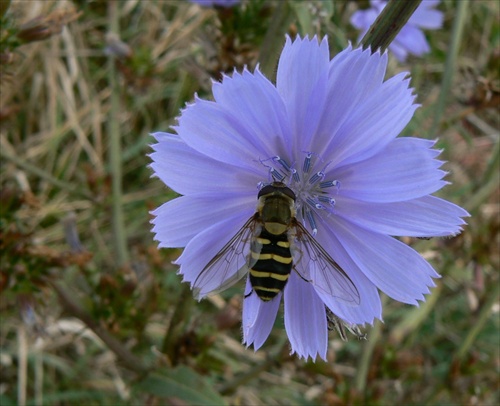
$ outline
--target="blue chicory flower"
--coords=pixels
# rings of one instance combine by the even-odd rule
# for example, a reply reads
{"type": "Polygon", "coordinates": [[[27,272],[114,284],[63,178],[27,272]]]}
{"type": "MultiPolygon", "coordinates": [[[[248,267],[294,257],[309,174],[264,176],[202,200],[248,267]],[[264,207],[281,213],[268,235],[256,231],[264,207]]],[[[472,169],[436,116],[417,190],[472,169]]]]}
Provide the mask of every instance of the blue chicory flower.
{"type": "MultiPolygon", "coordinates": [[[[441,0],[423,0],[414,13],[389,46],[389,49],[400,62],[404,62],[409,54],[417,56],[421,56],[429,52],[430,48],[422,29],[438,29],[442,27],[443,19],[443,13],[435,8],[441,0]]],[[[370,27],[387,4],[387,0],[370,0],[371,8],[364,10],[359,10],[352,15],[350,22],[357,29],[362,31],[358,40],[362,39],[370,27]]]]}
{"type": "Polygon", "coordinates": [[[241,0],[188,0],[192,3],[195,3],[201,6],[208,7],[216,6],[225,7],[231,7],[241,2],[241,0]]]}
{"type": "MultiPolygon", "coordinates": [[[[160,132],[153,134],[156,139],[151,166],[157,176],[167,185],[182,196],[166,203],[154,211],[153,230],[160,247],[186,247],[177,262],[184,281],[193,284],[203,269],[255,212],[259,188],[280,173],[297,197],[297,218],[344,270],[357,288],[360,303],[348,303],[328,295],[319,287],[336,282],[333,275],[321,275],[311,268],[311,284],[292,271],[285,287],[273,300],[265,302],[256,295],[248,281],[243,306],[243,342],[256,350],[263,345],[270,333],[283,296],[285,325],[292,351],[305,358],[326,358],[328,334],[327,309],[349,326],[363,325],[383,316],[378,289],[396,300],[415,305],[424,299],[438,274],[418,253],[392,236],[445,236],[458,234],[465,223],[461,218],[469,215],[466,211],[447,201],[431,195],[446,184],[434,141],[408,137],[396,138],[412,117],[417,106],[405,72],[384,81],[388,55],[349,47],[330,60],[327,39],[296,38],[293,42],[288,36],[278,64],[276,86],[257,69],[252,73],[246,69],[213,83],[214,102],[197,98],[183,110],[174,129],[177,134],[160,132]]],[[[213,274],[214,283],[197,294],[199,299],[216,290],[222,282],[231,281],[237,271],[236,266],[225,274],[213,274]]],[[[315,266],[306,262],[305,268],[315,266]]]]}

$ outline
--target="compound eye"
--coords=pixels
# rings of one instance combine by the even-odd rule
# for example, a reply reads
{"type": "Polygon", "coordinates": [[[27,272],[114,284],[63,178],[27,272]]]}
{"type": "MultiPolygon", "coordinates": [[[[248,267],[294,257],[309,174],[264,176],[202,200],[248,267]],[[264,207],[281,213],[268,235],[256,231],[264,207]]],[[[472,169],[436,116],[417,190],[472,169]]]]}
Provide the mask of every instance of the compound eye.
{"type": "Polygon", "coordinates": [[[294,201],[296,200],[296,196],[294,192],[289,188],[288,187],[284,187],[281,191],[282,193],[290,198],[294,201]]]}
{"type": "Polygon", "coordinates": [[[271,194],[276,191],[276,187],[272,184],[267,184],[269,185],[266,185],[260,190],[258,194],[258,198],[262,197],[263,196],[271,194]]]}

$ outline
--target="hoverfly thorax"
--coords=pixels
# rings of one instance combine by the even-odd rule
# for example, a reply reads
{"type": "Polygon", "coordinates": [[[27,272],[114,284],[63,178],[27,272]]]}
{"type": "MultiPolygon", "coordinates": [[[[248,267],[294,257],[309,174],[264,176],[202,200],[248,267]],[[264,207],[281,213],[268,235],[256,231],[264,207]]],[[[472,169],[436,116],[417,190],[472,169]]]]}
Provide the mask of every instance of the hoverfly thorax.
{"type": "Polygon", "coordinates": [[[258,213],[265,229],[270,233],[274,235],[280,235],[286,232],[290,227],[292,219],[295,215],[295,195],[291,189],[281,182],[274,182],[262,188],[258,195],[259,201],[258,213]]]}

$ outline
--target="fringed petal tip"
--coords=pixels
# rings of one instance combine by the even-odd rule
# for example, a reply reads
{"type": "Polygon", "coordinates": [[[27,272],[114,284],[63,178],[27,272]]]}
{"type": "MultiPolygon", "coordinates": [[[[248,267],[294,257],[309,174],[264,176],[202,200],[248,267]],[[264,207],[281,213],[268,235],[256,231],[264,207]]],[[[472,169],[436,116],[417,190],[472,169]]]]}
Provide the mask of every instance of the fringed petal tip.
{"type": "Polygon", "coordinates": [[[290,355],[294,355],[294,354],[300,359],[305,361],[306,362],[311,362],[315,363],[316,362],[318,358],[326,362],[327,362],[326,351],[323,355],[319,353],[313,354],[303,354],[298,351],[293,349],[294,348],[290,348],[289,356],[290,355]]]}

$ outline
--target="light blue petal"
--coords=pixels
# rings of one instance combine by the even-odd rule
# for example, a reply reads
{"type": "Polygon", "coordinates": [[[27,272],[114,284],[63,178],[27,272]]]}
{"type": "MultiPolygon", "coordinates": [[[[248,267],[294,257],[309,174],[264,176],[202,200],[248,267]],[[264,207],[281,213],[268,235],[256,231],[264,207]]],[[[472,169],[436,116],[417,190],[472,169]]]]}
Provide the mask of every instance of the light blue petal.
{"type": "Polygon", "coordinates": [[[353,50],[349,47],[337,55],[330,61],[328,83],[328,92],[325,107],[318,132],[318,143],[327,145],[338,136],[338,130],[364,100],[366,96],[378,91],[383,81],[387,63],[387,57],[378,53],[372,55],[370,51],[359,48],[353,50]]]}
{"type": "Polygon", "coordinates": [[[268,302],[262,301],[252,290],[248,278],[245,297],[243,303],[242,327],[243,333],[243,342],[247,347],[253,344],[255,350],[259,349],[267,339],[271,331],[274,324],[281,300],[282,295],[281,291],[274,299],[268,302]],[[249,292],[253,292],[248,296],[249,292]]]}
{"type": "Polygon", "coordinates": [[[222,84],[216,82],[212,85],[215,101],[231,115],[230,120],[235,123],[234,128],[239,128],[239,133],[235,135],[243,137],[260,153],[255,158],[267,159],[277,155],[288,155],[290,151],[291,130],[285,106],[275,86],[266,78],[260,72],[257,67],[254,75],[245,69],[241,75],[235,71],[232,77],[224,76],[222,84]]]}
{"type": "Polygon", "coordinates": [[[352,51],[348,48],[336,56],[331,62],[328,86],[328,94],[320,125],[314,140],[314,145],[309,148],[319,154],[323,160],[333,165],[349,163],[374,155],[398,135],[411,118],[417,106],[413,105],[414,97],[404,73],[383,82],[387,64],[387,53],[381,54],[377,52],[372,55],[369,50],[356,49],[352,51]]]}
{"type": "MultiPolygon", "coordinates": [[[[192,285],[206,266],[232,237],[235,235],[253,213],[243,210],[242,212],[232,216],[228,216],[225,220],[219,222],[199,233],[188,243],[181,256],[177,259],[176,264],[181,265],[179,273],[183,275],[183,282],[188,282],[192,285]]],[[[239,269],[238,265],[246,262],[246,256],[248,253],[248,246],[241,256],[234,257],[240,261],[231,263],[234,265],[226,268],[221,267],[210,273],[212,278],[206,278],[203,285],[199,287],[198,298],[200,299],[217,289],[225,282],[234,276],[239,269]]]]}
{"type": "Polygon", "coordinates": [[[243,213],[251,213],[255,211],[257,201],[254,195],[251,199],[235,195],[229,195],[222,193],[217,194],[219,195],[199,197],[183,196],[177,198],[162,205],[151,213],[156,217],[151,221],[154,225],[152,230],[155,235],[155,240],[159,241],[159,247],[169,248],[186,246],[191,239],[204,230],[230,217],[239,216],[243,213]]]}
{"type": "Polygon", "coordinates": [[[341,195],[336,198],[335,209],[337,214],[347,220],[372,231],[393,236],[403,236],[424,237],[456,235],[462,231],[462,226],[466,224],[462,217],[469,217],[468,213],[458,206],[445,200],[432,196],[426,196],[408,201],[385,203],[374,203],[350,199],[341,195]]]}
{"type": "Polygon", "coordinates": [[[325,104],[326,88],[330,59],[327,38],[323,39],[319,45],[316,36],[312,39],[298,37],[292,42],[288,36],[279,61],[277,75],[277,88],[286,106],[292,130],[292,138],[295,154],[301,153],[306,145],[309,145],[311,137],[315,134],[325,104]]]}
{"type": "MultiPolygon", "coordinates": [[[[326,140],[326,147],[322,158],[331,162],[333,166],[344,165],[360,161],[369,158],[379,152],[395,139],[412,118],[415,111],[418,106],[413,103],[415,97],[409,87],[409,79],[405,79],[407,73],[402,73],[390,79],[372,90],[362,88],[363,95],[346,117],[339,118],[336,131],[329,140],[326,140]]],[[[353,88],[352,92],[359,91],[353,88]]]]}
{"type": "Polygon", "coordinates": [[[434,141],[406,137],[393,140],[385,149],[375,156],[364,161],[334,169],[327,174],[327,179],[337,179],[340,183],[340,194],[355,199],[373,202],[391,202],[404,201],[424,196],[435,192],[448,183],[441,179],[447,174],[438,168],[442,165],[441,161],[434,159],[440,152],[432,148],[434,141]]]}
{"type": "Polygon", "coordinates": [[[256,196],[257,185],[266,173],[263,167],[261,175],[251,171],[247,171],[235,166],[215,160],[206,155],[200,153],[190,147],[176,135],[165,133],[155,133],[158,143],[151,146],[156,151],[149,155],[153,161],[150,166],[161,180],[172,189],[181,194],[186,195],[190,194],[219,193],[231,192],[237,195],[243,194],[256,196]]]}
{"type": "Polygon", "coordinates": [[[188,105],[183,111],[178,120],[180,125],[173,127],[187,145],[204,155],[209,156],[215,160],[235,166],[238,171],[247,171],[262,174],[266,174],[264,166],[259,162],[259,158],[268,158],[269,150],[261,150],[259,145],[254,145],[253,140],[249,138],[247,130],[233,115],[233,111],[215,102],[207,101],[196,98],[195,103],[188,105]]]}
{"type": "Polygon", "coordinates": [[[338,239],[352,259],[372,283],[389,296],[396,300],[405,303],[417,305],[419,301],[425,300],[424,295],[430,293],[429,287],[436,286],[431,278],[438,278],[439,276],[430,265],[414,250],[394,238],[366,230],[337,216],[331,218],[332,226],[338,239]]]}
{"type": "Polygon", "coordinates": [[[291,353],[297,353],[298,356],[307,360],[309,355],[314,361],[318,355],[326,362],[326,357],[328,338],[328,333],[325,306],[310,283],[304,281],[298,276],[296,272],[292,272],[285,288],[284,297],[284,308],[285,326],[289,340],[291,344],[291,353]]]}
{"type": "Polygon", "coordinates": [[[356,287],[359,294],[360,300],[358,304],[344,301],[330,295],[326,295],[324,289],[316,289],[317,293],[334,314],[352,324],[363,324],[367,323],[372,324],[376,318],[382,320],[382,307],[378,290],[376,286],[370,281],[352,259],[337,238],[335,232],[323,221],[316,237],[318,241],[327,251],[330,255],[342,268],[350,278],[356,287]]]}

